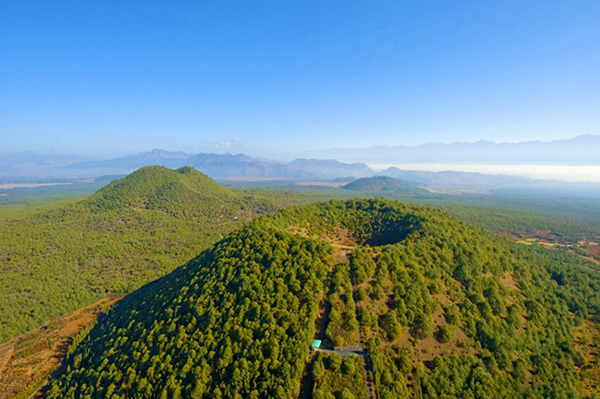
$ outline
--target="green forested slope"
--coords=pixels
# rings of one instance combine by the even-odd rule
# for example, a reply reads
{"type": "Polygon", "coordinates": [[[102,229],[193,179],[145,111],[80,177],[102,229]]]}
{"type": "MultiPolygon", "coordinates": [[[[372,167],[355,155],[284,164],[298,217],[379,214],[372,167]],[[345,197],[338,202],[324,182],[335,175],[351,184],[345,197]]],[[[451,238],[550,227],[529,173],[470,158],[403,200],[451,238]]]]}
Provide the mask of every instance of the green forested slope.
{"type": "MultiPolygon", "coordinates": [[[[330,242],[356,246],[348,262],[358,307],[358,319],[369,350],[377,398],[418,397],[512,398],[517,397],[579,397],[577,365],[582,360],[573,344],[573,329],[584,317],[600,314],[600,275],[590,264],[566,253],[521,248],[437,210],[380,200],[356,200],[296,207],[258,219],[234,233],[180,269],[130,295],[100,320],[85,339],[71,350],[65,373],[52,383],[49,397],[202,397],[291,397],[297,394],[314,329],[318,301],[327,290],[327,273],[334,270],[330,242]]],[[[313,373],[320,396],[339,387],[346,377],[331,375],[337,368],[328,363],[322,373],[313,373]]]]}
{"type": "Polygon", "coordinates": [[[375,177],[361,178],[353,181],[342,187],[347,190],[361,191],[376,192],[374,193],[389,191],[412,191],[419,192],[424,191],[416,188],[416,184],[402,181],[388,176],[373,176],[375,177]]]}
{"type": "Polygon", "coordinates": [[[578,377],[575,366],[581,359],[573,344],[575,326],[588,316],[600,314],[600,273],[588,268],[593,265],[565,252],[535,250],[519,247],[449,219],[440,228],[424,227],[428,232],[411,246],[389,246],[376,250],[354,251],[350,262],[357,290],[361,292],[357,301],[359,318],[372,360],[375,384],[380,398],[410,397],[418,392],[427,397],[578,397],[578,377]]]}
{"type": "Polygon", "coordinates": [[[170,271],[177,265],[189,259],[239,225],[241,221],[250,219],[257,213],[272,209],[267,201],[243,197],[221,186],[196,170],[189,168],[171,170],[161,167],[146,167],[105,187],[95,194],[75,204],[14,219],[6,218],[0,221],[0,343],[17,334],[35,327],[53,317],[86,305],[111,293],[126,293],[170,271]]]}
{"type": "Polygon", "coordinates": [[[160,394],[168,398],[196,395],[209,391],[212,397],[230,397],[236,393],[248,397],[264,396],[285,397],[295,390],[298,377],[302,372],[307,340],[312,336],[314,319],[327,268],[329,253],[326,246],[315,241],[268,229],[254,228],[239,231],[175,272],[127,297],[95,328],[73,356],[73,373],[65,378],[66,382],[79,381],[82,389],[71,391],[74,396],[93,391],[101,397],[109,397],[114,393],[130,395],[136,392],[152,396],[160,394]],[[107,381],[105,386],[94,388],[98,381],[107,381]]]}

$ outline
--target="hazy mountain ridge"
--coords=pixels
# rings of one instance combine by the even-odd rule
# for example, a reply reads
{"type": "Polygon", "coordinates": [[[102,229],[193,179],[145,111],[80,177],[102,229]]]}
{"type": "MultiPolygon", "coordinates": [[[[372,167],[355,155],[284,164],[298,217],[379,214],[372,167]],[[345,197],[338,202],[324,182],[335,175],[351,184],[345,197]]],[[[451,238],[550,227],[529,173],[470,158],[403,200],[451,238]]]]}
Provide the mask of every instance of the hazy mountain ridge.
{"type": "Polygon", "coordinates": [[[284,163],[250,156],[242,154],[228,154],[201,153],[193,155],[180,152],[176,153],[156,149],[152,151],[110,160],[76,162],[64,168],[70,171],[78,171],[82,173],[111,174],[127,173],[134,169],[149,165],[156,164],[171,168],[186,166],[193,167],[214,178],[234,178],[283,179],[299,180],[312,179],[323,180],[350,175],[356,177],[363,177],[375,173],[366,165],[361,163],[347,164],[334,160],[298,159],[288,163],[284,163]]]}
{"type": "Polygon", "coordinates": [[[82,160],[80,157],[68,155],[44,154],[40,154],[28,151],[5,154],[0,155],[0,180],[10,180],[3,177],[7,175],[28,176],[35,174],[42,177],[46,175],[46,170],[60,168],[82,160]]]}
{"type": "Polygon", "coordinates": [[[95,171],[102,172],[102,174],[110,174],[127,173],[139,168],[156,164],[171,168],[176,168],[186,166],[186,160],[192,156],[182,152],[171,152],[158,149],[154,150],[112,159],[102,160],[96,160],[77,162],[71,164],[63,168],[69,171],[88,171],[93,173],[95,171]]]}
{"type": "Polygon", "coordinates": [[[372,176],[373,170],[363,163],[343,163],[333,159],[310,159],[300,158],[292,161],[287,165],[304,170],[310,170],[316,173],[331,176],[335,175],[334,179],[342,176],[361,177],[372,176]]]}
{"type": "Polygon", "coordinates": [[[309,156],[320,157],[329,157],[334,156],[338,159],[345,162],[351,162],[359,159],[365,162],[378,163],[445,163],[524,164],[572,164],[576,165],[585,164],[600,164],[600,135],[582,135],[575,138],[551,141],[531,141],[515,143],[499,143],[485,140],[474,142],[436,143],[429,143],[413,146],[377,146],[357,149],[339,148],[309,152],[309,156]]]}
{"type": "Polygon", "coordinates": [[[542,181],[523,177],[515,176],[489,175],[480,173],[468,172],[445,171],[439,172],[417,171],[405,170],[394,167],[391,167],[379,173],[380,175],[392,177],[397,179],[409,181],[429,186],[445,186],[468,187],[496,188],[505,187],[520,187],[531,186],[542,181]]]}
{"type": "MultiPolygon", "coordinates": [[[[334,180],[342,177],[361,178],[382,175],[433,187],[472,188],[491,190],[502,188],[545,188],[551,186],[572,189],[598,191],[593,185],[582,185],[515,176],[452,171],[435,172],[410,170],[410,165],[403,169],[393,167],[377,172],[364,163],[349,163],[334,159],[297,158],[288,163],[241,154],[229,154],[173,152],[157,149],[151,151],[112,159],[82,161],[73,157],[67,157],[29,153],[11,154],[4,156],[0,162],[0,182],[7,183],[33,181],[47,179],[83,179],[124,175],[145,166],[158,165],[174,169],[186,166],[196,168],[212,178],[223,180],[266,180],[317,181],[334,180]]],[[[578,163],[600,163],[600,136],[587,135],[568,140],[547,142],[499,143],[487,141],[468,143],[439,144],[433,143],[418,146],[376,147],[352,150],[345,149],[321,151],[320,158],[327,155],[342,159],[374,159],[376,164],[393,161],[408,165],[412,162],[447,162],[449,170],[452,162],[513,162],[517,159],[500,159],[504,154],[531,155],[526,161],[543,163],[543,157],[552,158],[553,162],[571,162],[576,155],[578,163]],[[554,151],[562,150],[563,157],[554,157],[554,151]]]]}

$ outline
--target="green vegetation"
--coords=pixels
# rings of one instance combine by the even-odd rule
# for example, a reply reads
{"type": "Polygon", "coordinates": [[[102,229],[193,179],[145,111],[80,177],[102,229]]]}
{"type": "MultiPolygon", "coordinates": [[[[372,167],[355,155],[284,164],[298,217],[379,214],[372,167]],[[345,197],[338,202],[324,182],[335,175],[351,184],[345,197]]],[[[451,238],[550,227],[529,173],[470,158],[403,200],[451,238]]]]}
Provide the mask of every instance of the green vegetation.
{"type": "Polygon", "coordinates": [[[447,211],[463,220],[495,232],[514,233],[535,233],[541,230],[551,230],[557,233],[563,238],[575,243],[583,237],[600,237],[600,202],[582,199],[558,200],[549,198],[535,199],[526,199],[504,198],[496,196],[487,197],[483,196],[446,196],[442,199],[418,201],[420,203],[436,206],[447,211]]]}
{"type": "Polygon", "coordinates": [[[600,274],[591,268],[592,264],[568,253],[515,246],[453,219],[447,219],[437,228],[429,224],[436,218],[430,217],[424,221],[423,234],[411,245],[392,245],[379,248],[377,252],[357,251],[352,255],[351,265],[355,281],[366,293],[359,302],[359,317],[373,362],[375,383],[379,398],[411,397],[414,392],[420,392],[426,397],[449,395],[453,397],[548,397],[577,396],[577,375],[574,365],[577,354],[573,346],[573,329],[583,318],[600,313],[600,274]]]}
{"type": "Polygon", "coordinates": [[[586,320],[577,327],[575,331],[575,354],[578,355],[574,358],[576,368],[580,373],[579,391],[590,396],[594,393],[598,393],[600,389],[600,318],[596,317],[589,320],[586,320]]]}
{"type": "MultiPolygon", "coordinates": [[[[297,233],[321,240],[355,246],[348,262],[330,269],[333,294],[327,297],[331,310],[326,336],[337,347],[357,344],[359,319],[371,354],[378,396],[400,397],[418,392],[428,395],[470,396],[474,391],[471,374],[496,381],[488,384],[508,396],[555,396],[594,392],[579,389],[579,374],[597,375],[592,354],[581,367],[581,354],[595,351],[573,347],[575,326],[597,312],[597,275],[592,264],[564,253],[565,246],[549,249],[516,247],[437,211],[382,201],[354,201],[296,208],[263,219],[258,226],[267,225],[281,233],[297,233]],[[558,374],[556,384],[543,388],[551,374],[558,374]],[[531,316],[532,310],[544,309],[542,319],[531,316]],[[565,372],[558,370],[559,359],[569,366],[565,372]],[[353,298],[351,278],[358,284],[353,298]],[[459,381],[450,389],[446,380],[459,381]],[[354,299],[360,307],[355,315],[354,299]]],[[[497,196],[447,196],[416,190],[374,192],[324,189],[246,190],[224,188],[193,169],[183,168],[176,171],[151,166],[113,183],[83,200],[72,186],[65,192],[44,192],[42,197],[17,204],[14,196],[0,211],[0,343],[49,320],[112,294],[124,294],[168,273],[249,219],[285,206],[328,199],[378,195],[409,202],[431,204],[487,229],[509,233],[532,233],[545,229],[555,232],[561,241],[576,242],[583,236],[600,237],[600,208],[591,200],[504,198],[497,196]]],[[[337,387],[354,379],[328,373],[318,386],[323,394],[345,395],[337,387]]],[[[299,381],[295,373],[287,382],[297,388],[299,381]]],[[[536,238],[524,238],[523,243],[533,243],[536,238]]],[[[476,393],[485,398],[487,390],[476,393]]]]}
{"type": "Polygon", "coordinates": [[[232,192],[193,169],[183,168],[175,171],[160,167],[147,167],[108,185],[95,194],[79,202],[33,212],[12,209],[10,216],[6,211],[0,222],[0,342],[33,328],[52,318],[80,308],[108,295],[127,293],[171,271],[175,266],[188,260],[238,226],[244,221],[275,208],[268,200],[232,192]]]}
{"type": "Polygon", "coordinates": [[[355,307],[349,269],[348,265],[343,263],[336,266],[335,270],[332,277],[333,291],[328,298],[331,309],[329,315],[329,321],[326,331],[326,335],[329,341],[336,347],[351,346],[355,346],[359,344],[358,329],[358,323],[355,312],[355,307]]]}
{"type": "Polygon", "coordinates": [[[343,188],[347,190],[364,191],[375,192],[398,191],[419,191],[421,190],[416,188],[414,183],[404,182],[394,178],[385,176],[375,176],[373,177],[356,179],[343,187],[343,188]]]}
{"type": "Polygon", "coordinates": [[[330,247],[316,241],[269,228],[256,225],[237,231],[185,266],[129,296],[119,303],[71,355],[70,372],[56,383],[50,392],[49,397],[81,397],[92,394],[101,397],[127,396],[136,393],[167,398],[188,397],[289,397],[297,390],[309,344],[314,334],[314,323],[325,277],[331,261],[330,247]]]}
{"type": "Polygon", "coordinates": [[[600,237],[600,199],[568,197],[548,191],[511,192],[506,190],[485,194],[462,194],[454,195],[440,194],[418,189],[396,191],[350,190],[323,188],[316,190],[315,186],[309,189],[280,182],[268,182],[270,183],[237,184],[243,188],[260,187],[262,192],[272,192],[275,196],[284,191],[289,198],[294,198],[296,194],[305,198],[311,197],[313,203],[317,200],[361,198],[382,198],[401,201],[407,203],[438,207],[466,221],[495,232],[512,233],[535,233],[540,230],[548,229],[560,234],[562,238],[577,242],[583,236],[600,237]]]}
{"type": "MultiPolygon", "coordinates": [[[[297,394],[313,334],[319,301],[325,290],[327,273],[333,269],[332,247],[327,243],[342,239],[357,246],[349,260],[350,274],[355,283],[359,317],[373,369],[375,389],[379,398],[422,397],[579,397],[578,353],[574,343],[574,328],[589,316],[600,314],[600,274],[593,264],[561,251],[515,245],[438,210],[379,200],[356,200],[295,207],[260,218],[238,230],[188,264],[128,296],[111,310],[69,354],[65,373],[53,382],[49,397],[126,397],[137,395],[148,397],[290,397],[297,394]]],[[[312,371],[316,383],[314,394],[328,396],[361,397],[359,364],[345,364],[335,357],[316,362],[312,371]]],[[[345,266],[337,267],[332,276],[342,312],[349,308],[345,266]]]]}
{"type": "Polygon", "coordinates": [[[315,384],[312,394],[313,399],[333,399],[337,398],[350,399],[367,399],[366,388],[364,364],[363,360],[358,356],[345,357],[343,358],[336,354],[326,355],[320,352],[317,356],[313,365],[312,373],[315,384]]]}

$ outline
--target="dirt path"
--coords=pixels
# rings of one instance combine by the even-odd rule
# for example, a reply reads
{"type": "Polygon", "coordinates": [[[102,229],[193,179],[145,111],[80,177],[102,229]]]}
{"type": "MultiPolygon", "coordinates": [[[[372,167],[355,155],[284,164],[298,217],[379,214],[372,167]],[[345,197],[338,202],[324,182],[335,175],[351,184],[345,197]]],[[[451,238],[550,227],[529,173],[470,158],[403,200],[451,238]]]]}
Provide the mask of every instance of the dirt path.
{"type": "Polygon", "coordinates": [[[314,381],[312,375],[312,370],[314,363],[316,359],[316,352],[311,352],[311,353],[306,365],[301,382],[300,388],[300,392],[298,396],[299,399],[309,399],[312,397],[312,393],[314,388],[314,381]]]}
{"type": "MultiPolygon", "coordinates": [[[[359,340],[361,352],[364,364],[365,378],[367,395],[369,399],[375,399],[374,388],[371,378],[372,374],[373,374],[370,359],[368,355],[368,351],[365,349],[364,344],[362,330],[359,321],[358,330],[359,340]]],[[[358,310],[355,285],[353,281],[352,287],[355,311],[355,314],[358,315],[358,310]]]]}
{"type": "Polygon", "coordinates": [[[365,352],[363,346],[352,346],[348,347],[342,347],[331,349],[320,348],[316,351],[321,352],[328,354],[337,354],[342,357],[349,357],[355,355],[364,356],[365,352]]]}
{"type": "MultiPolygon", "coordinates": [[[[301,383],[299,398],[304,399],[311,398],[314,385],[314,381],[312,377],[312,368],[318,352],[322,352],[328,354],[337,354],[342,357],[359,356],[363,359],[364,365],[367,397],[370,399],[375,399],[371,378],[372,372],[371,365],[368,354],[364,346],[360,324],[358,328],[359,342],[359,346],[349,346],[336,348],[325,342],[325,334],[329,318],[331,306],[328,300],[329,296],[333,291],[333,286],[331,283],[331,277],[334,267],[331,268],[327,280],[327,292],[323,299],[323,311],[316,322],[317,328],[315,339],[320,339],[324,344],[317,350],[313,350],[307,363],[301,383]]],[[[345,245],[330,243],[334,247],[333,260],[335,265],[347,262],[347,256],[356,247],[345,245]]],[[[354,300],[355,314],[358,314],[355,287],[352,283],[352,293],[354,300]]]]}
{"type": "MultiPolygon", "coordinates": [[[[375,397],[373,384],[371,379],[372,373],[372,369],[369,357],[363,339],[362,329],[359,322],[358,330],[359,342],[359,346],[351,346],[335,348],[322,347],[318,351],[330,354],[335,353],[342,357],[347,357],[355,355],[361,356],[364,363],[365,377],[367,397],[370,399],[374,399],[375,397]]],[[[338,263],[342,263],[347,261],[347,254],[354,248],[349,246],[334,245],[335,250],[340,250],[344,254],[339,256],[338,263]]],[[[356,294],[355,285],[352,283],[352,293],[354,301],[354,309],[356,316],[358,313],[357,301],[356,294]]],[[[324,329],[323,331],[318,339],[324,339],[324,329]]]]}
{"type": "MultiPolygon", "coordinates": [[[[325,292],[321,300],[320,308],[324,310],[319,313],[315,322],[315,338],[324,341],[326,331],[329,320],[329,316],[331,309],[331,305],[328,300],[329,296],[333,291],[333,286],[331,283],[331,278],[334,268],[332,266],[328,273],[325,285],[325,292]]],[[[306,365],[302,380],[301,381],[299,397],[301,399],[308,399],[312,397],[312,393],[314,386],[314,381],[312,377],[312,369],[316,356],[316,352],[312,351],[306,365]]],[[[337,257],[334,252],[334,265],[337,257]]]]}
{"type": "Polygon", "coordinates": [[[46,382],[48,378],[59,366],[74,336],[80,331],[94,321],[99,313],[116,302],[121,297],[107,297],[95,303],[54,319],[31,331],[22,334],[5,343],[0,346],[0,399],[8,399],[20,394],[27,394],[31,393],[31,397],[36,397],[39,390],[46,382]]]}

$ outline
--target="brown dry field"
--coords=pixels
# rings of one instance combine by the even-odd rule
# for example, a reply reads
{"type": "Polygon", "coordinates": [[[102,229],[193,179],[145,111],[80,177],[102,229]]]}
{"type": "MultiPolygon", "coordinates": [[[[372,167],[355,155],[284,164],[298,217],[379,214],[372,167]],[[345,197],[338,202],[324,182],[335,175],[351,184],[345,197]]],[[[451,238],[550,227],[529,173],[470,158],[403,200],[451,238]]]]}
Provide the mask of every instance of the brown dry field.
{"type": "Polygon", "coordinates": [[[600,244],[599,244],[595,242],[589,242],[587,246],[586,251],[591,255],[596,257],[600,257],[600,244]]]}
{"type": "Polygon", "coordinates": [[[50,376],[60,365],[74,336],[95,320],[97,316],[120,299],[120,297],[107,297],[97,302],[52,320],[35,329],[20,335],[5,343],[0,345],[0,399],[5,399],[17,397],[39,397],[37,393],[47,381],[50,376]]]}
{"type": "Polygon", "coordinates": [[[581,367],[576,367],[581,377],[579,385],[579,392],[582,396],[600,393],[600,320],[598,317],[594,320],[585,320],[580,327],[575,328],[575,348],[583,356],[583,363],[581,367]]]}

